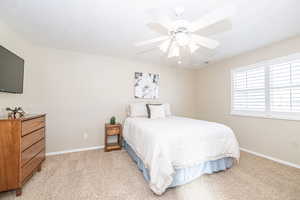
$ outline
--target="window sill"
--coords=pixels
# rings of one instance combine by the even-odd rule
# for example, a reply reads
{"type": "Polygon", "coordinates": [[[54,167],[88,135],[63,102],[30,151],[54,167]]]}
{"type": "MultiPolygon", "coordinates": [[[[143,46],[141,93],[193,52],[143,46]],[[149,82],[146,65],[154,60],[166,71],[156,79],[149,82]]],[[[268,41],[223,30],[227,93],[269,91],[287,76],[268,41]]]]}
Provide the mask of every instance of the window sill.
{"type": "Polygon", "coordinates": [[[292,116],[294,115],[277,114],[269,114],[255,113],[251,113],[236,111],[232,111],[230,114],[230,115],[235,116],[248,117],[261,118],[270,119],[283,120],[300,121],[300,116],[298,115],[292,116]]]}

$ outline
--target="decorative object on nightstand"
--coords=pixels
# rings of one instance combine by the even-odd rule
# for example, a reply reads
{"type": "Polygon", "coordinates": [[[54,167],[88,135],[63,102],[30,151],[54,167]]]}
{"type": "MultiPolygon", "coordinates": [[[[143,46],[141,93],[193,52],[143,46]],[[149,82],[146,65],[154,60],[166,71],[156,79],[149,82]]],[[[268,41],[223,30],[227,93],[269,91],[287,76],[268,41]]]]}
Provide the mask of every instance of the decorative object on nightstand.
{"type": "Polygon", "coordinates": [[[122,125],[119,123],[115,124],[105,124],[105,150],[106,152],[114,150],[121,150],[122,148],[122,125]],[[117,136],[117,143],[109,143],[108,140],[109,136],[117,136]]]}
{"type": "Polygon", "coordinates": [[[116,117],[114,115],[112,118],[111,116],[110,123],[111,125],[115,125],[116,123],[116,117]]]}

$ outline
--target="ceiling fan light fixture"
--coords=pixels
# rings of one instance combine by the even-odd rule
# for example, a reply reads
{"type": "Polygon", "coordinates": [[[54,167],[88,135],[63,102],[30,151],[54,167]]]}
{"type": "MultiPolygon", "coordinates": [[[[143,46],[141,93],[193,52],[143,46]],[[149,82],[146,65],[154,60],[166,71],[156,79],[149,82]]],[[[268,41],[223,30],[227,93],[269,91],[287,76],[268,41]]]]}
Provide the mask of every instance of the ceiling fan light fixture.
{"type": "MultiPolygon", "coordinates": [[[[150,44],[154,44],[158,42],[163,42],[156,46],[169,58],[175,57],[179,57],[183,54],[182,56],[191,56],[195,52],[201,47],[208,49],[216,49],[220,43],[216,40],[203,36],[198,32],[205,28],[211,26],[228,19],[235,11],[234,7],[230,7],[220,8],[203,16],[203,17],[193,22],[191,22],[182,18],[182,15],[184,11],[184,7],[176,7],[174,10],[176,18],[173,22],[167,15],[163,18],[156,22],[150,22],[146,25],[152,30],[158,33],[163,35],[163,36],[148,40],[137,43],[136,42],[136,46],[142,46],[150,44]]],[[[177,63],[179,64],[183,60],[178,59],[177,63]]]]}
{"type": "Polygon", "coordinates": [[[179,55],[179,47],[175,44],[173,43],[172,47],[170,49],[168,56],[168,58],[174,57],[178,57],[179,55]]]}
{"type": "Polygon", "coordinates": [[[179,32],[177,33],[176,33],[175,37],[177,42],[179,46],[185,46],[189,44],[190,40],[190,38],[188,34],[183,32],[179,32]]]}

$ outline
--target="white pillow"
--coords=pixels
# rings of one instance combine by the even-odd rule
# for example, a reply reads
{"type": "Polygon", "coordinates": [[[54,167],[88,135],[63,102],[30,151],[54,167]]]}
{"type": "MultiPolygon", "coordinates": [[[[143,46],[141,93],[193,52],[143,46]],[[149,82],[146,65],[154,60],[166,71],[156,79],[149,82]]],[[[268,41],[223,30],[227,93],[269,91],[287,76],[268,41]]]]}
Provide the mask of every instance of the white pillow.
{"type": "Polygon", "coordinates": [[[165,108],[165,115],[167,116],[171,116],[170,105],[169,103],[165,103],[163,104],[165,108]]]}
{"type": "Polygon", "coordinates": [[[147,117],[148,115],[146,105],[146,103],[142,102],[138,103],[136,103],[130,104],[129,109],[129,116],[132,117],[147,117]]]}
{"type": "Polygon", "coordinates": [[[166,116],[165,110],[165,106],[163,105],[149,105],[150,113],[150,118],[152,119],[156,119],[165,118],[166,116]]]}

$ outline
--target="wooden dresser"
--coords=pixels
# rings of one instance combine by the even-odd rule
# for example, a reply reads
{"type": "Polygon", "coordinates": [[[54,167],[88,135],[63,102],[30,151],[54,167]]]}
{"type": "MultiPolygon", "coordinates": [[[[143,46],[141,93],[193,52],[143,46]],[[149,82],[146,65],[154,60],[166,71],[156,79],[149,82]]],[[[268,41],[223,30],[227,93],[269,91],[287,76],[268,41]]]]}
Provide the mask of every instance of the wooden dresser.
{"type": "Polygon", "coordinates": [[[45,114],[40,115],[25,115],[23,118],[13,119],[6,117],[0,117],[0,191],[16,190],[16,195],[19,196],[22,192],[22,187],[25,183],[36,171],[40,171],[42,162],[45,160],[45,114]]]}

